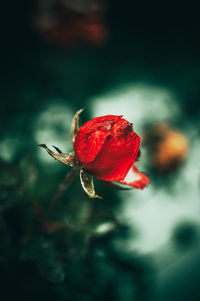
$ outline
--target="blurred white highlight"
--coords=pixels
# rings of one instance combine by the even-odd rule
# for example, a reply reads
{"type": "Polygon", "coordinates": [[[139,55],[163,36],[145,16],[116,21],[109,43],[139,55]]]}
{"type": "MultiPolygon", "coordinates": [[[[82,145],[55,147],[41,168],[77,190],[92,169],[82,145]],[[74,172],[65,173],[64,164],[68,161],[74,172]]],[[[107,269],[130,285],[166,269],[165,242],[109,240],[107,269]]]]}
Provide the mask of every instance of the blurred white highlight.
{"type": "Polygon", "coordinates": [[[0,154],[1,158],[5,160],[6,161],[11,162],[13,158],[17,152],[17,151],[20,147],[20,143],[19,139],[12,137],[7,137],[1,141],[0,144],[0,154]]]}
{"type": "MultiPolygon", "coordinates": [[[[72,151],[71,132],[71,127],[74,111],[67,105],[57,101],[49,105],[40,113],[36,121],[35,126],[35,131],[34,135],[37,144],[46,144],[51,148],[52,145],[54,145],[61,149],[64,152],[72,151]]],[[[50,163],[54,164],[56,162],[51,157],[47,155],[48,154],[38,147],[38,155],[40,160],[50,163]]]]}
{"type": "Polygon", "coordinates": [[[124,118],[133,123],[134,129],[140,131],[144,125],[144,123],[152,122],[165,121],[173,119],[180,114],[179,106],[177,104],[175,95],[170,91],[164,88],[139,83],[137,84],[130,84],[116,90],[114,90],[104,95],[98,96],[90,100],[90,108],[92,117],[107,115],[111,114],[114,115],[124,115],[124,118]]]}
{"type": "MultiPolygon", "coordinates": [[[[155,187],[152,182],[146,189],[141,191],[136,189],[119,192],[123,201],[122,208],[116,212],[118,219],[129,224],[134,230],[137,229],[140,234],[132,240],[130,239],[125,242],[118,242],[119,247],[126,248],[133,251],[136,250],[144,254],[157,250],[162,246],[169,243],[172,232],[176,225],[181,221],[189,219],[199,224],[200,201],[199,203],[200,165],[199,157],[200,141],[197,131],[192,127],[185,134],[190,141],[190,153],[187,161],[180,171],[177,177],[174,177],[174,182],[170,192],[167,187],[155,187]]],[[[161,121],[175,121],[177,117],[181,116],[181,111],[177,101],[176,97],[172,91],[160,87],[140,83],[136,84],[130,84],[90,100],[90,105],[92,117],[100,116],[110,114],[119,115],[123,115],[128,121],[133,122],[134,129],[140,136],[145,125],[150,123],[154,124],[161,121]]],[[[142,158],[139,163],[139,170],[146,171],[145,165],[148,163],[149,157],[147,150],[142,151],[142,158]]]]}

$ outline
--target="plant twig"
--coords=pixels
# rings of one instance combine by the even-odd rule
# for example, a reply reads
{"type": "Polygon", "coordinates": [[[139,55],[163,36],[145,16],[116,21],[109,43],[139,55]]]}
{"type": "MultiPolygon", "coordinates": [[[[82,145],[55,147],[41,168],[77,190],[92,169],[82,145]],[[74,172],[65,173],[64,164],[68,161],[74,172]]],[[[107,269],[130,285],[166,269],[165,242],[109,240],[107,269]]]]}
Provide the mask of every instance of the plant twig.
{"type": "Polygon", "coordinates": [[[58,187],[58,188],[53,197],[50,201],[50,205],[48,210],[48,214],[55,208],[58,202],[67,188],[69,187],[76,174],[77,174],[78,168],[72,168],[66,175],[63,181],[58,187]]]}

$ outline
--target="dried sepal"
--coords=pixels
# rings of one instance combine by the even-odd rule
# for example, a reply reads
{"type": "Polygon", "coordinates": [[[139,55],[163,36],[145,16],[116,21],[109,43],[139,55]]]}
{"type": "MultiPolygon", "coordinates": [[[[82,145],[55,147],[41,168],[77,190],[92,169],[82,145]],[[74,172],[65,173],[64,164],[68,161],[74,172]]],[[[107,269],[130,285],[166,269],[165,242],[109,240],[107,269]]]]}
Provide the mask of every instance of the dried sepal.
{"type": "Polygon", "coordinates": [[[57,151],[59,153],[56,153],[50,150],[46,145],[47,144],[41,144],[37,145],[45,149],[48,153],[51,156],[55,159],[69,166],[73,167],[78,166],[78,162],[74,153],[75,152],[67,153],[62,153],[58,147],[53,146],[57,151]]]}
{"type": "Polygon", "coordinates": [[[80,179],[82,187],[87,194],[90,198],[98,198],[102,199],[102,197],[95,194],[95,191],[93,181],[93,176],[89,174],[83,169],[81,167],[80,174],[80,179]]]}
{"type": "Polygon", "coordinates": [[[72,138],[72,142],[76,141],[75,140],[76,135],[79,129],[79,117],[82,112],[84,109],[83,107],[82,109],[81,109],[78,111],[76,113],[73,119],[72,126],[72,130],[71,134],[72,138]]]}
{"type": "Polygon", "coordinates": [[[53,145],[52,145],[58,153],[62,153],[62,151],[57,147],[53,145]]]}

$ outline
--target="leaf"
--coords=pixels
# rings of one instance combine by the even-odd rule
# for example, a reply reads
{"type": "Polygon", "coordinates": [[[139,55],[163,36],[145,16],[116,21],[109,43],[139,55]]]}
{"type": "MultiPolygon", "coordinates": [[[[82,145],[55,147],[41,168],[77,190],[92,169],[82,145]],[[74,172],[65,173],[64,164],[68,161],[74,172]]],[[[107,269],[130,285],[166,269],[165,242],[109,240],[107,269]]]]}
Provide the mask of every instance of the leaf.
{"type": "Polygon", "coordinates": [[[89,175],[84,169],[81,169],[80,172],[80,176],[81,184],[84,190],[90,198],[98,198],[102,199],[102,197],[95,194],[95,191],[93,181],[93,176],[89,175]]]}
{"type": "Polygon", "coordinates": [[[79,129],[79,117],[82,112],[84,109],[83,107],[82,109],[81,109],[78,111],[76,113],[73,119],[72,126],[72,131],[71,135],[72,137],[72,144],[75,140],[75,138],[79,129]]]}
{"type": "Polygon", "coordinates": [[[69,166],[74,167],[78,165],[78,163],[74,153],[62,153],[57,147],[53,146],[57,151],[59,153],[56,153],[50,150],[46,145],[47,144],[40,144],[37,146],[44,148],[48,153],[51,156],[55,159],[69,166]]]}

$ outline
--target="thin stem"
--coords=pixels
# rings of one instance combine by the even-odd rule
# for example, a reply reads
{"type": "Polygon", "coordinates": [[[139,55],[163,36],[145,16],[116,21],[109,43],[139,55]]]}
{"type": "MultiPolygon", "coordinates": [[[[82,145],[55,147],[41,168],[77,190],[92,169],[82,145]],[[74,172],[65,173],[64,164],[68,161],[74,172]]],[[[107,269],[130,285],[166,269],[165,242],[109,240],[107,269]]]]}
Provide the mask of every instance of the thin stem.
{"type": "Polygon", "coordinates": [[[62,196],[65,191],[67,190],[75,176],[76,176],[78,169],[79,168],[72,168],[66,175],[62,183],[59,185],[57,190],[50,202],[49,211],[48,209],[48,214],[55,208],[58,202],[62,196]]]}

